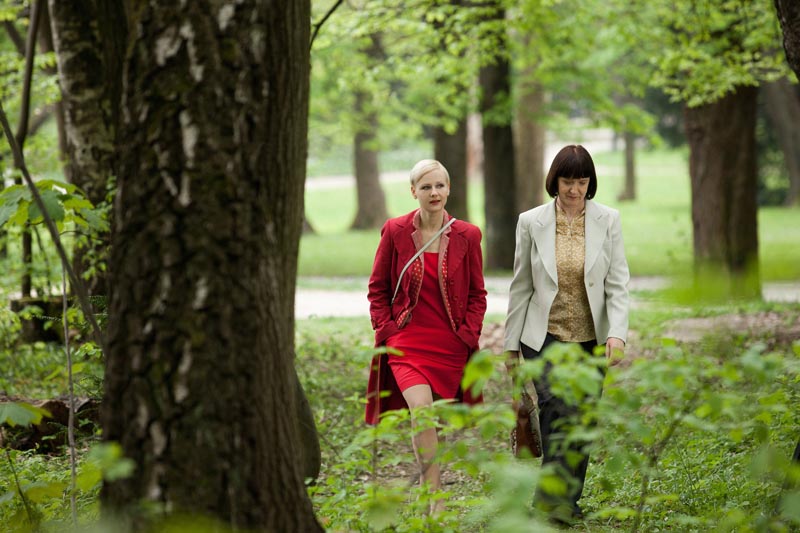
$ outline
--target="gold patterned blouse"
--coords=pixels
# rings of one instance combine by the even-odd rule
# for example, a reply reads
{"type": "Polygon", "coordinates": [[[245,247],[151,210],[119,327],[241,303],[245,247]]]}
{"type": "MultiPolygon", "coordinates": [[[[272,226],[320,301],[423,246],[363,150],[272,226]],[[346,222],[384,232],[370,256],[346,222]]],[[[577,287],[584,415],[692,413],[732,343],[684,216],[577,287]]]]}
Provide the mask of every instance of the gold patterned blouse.
{"type": "Polygon", "coordinates": [[[570,221],[561,207],[556,203],[556,259],[558,282],[558,292],[550,310],[548,332],[559,341],[568,342],[585,342],[596,338],[584,280],[585,244],[585,210],[570,221]]]}

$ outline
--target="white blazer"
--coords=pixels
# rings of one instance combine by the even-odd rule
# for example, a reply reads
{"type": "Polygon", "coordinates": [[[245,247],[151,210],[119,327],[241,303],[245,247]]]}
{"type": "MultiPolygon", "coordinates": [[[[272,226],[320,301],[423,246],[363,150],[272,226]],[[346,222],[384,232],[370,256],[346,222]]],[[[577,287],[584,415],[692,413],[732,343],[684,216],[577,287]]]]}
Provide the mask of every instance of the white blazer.
{"type": "MultiPolygon", "coordinates": [[[[505,327],[504,351],[519,351],[521,342],[535,350],[540,350],[546,337],[551,306],[558,291],[555,245],[556,241],[556,209],[555,200],[520,214],[516,231],[516,245],[513,277],[510,288],[508,312],[505,327]]],[[[587,199],[585,206],[585,250],[584,279],[598,344],[604,344],[609,336],[626,341],[628,328],[629,296],[627,287],[630,276],[624,250],[619,211],[587,199]]]]}

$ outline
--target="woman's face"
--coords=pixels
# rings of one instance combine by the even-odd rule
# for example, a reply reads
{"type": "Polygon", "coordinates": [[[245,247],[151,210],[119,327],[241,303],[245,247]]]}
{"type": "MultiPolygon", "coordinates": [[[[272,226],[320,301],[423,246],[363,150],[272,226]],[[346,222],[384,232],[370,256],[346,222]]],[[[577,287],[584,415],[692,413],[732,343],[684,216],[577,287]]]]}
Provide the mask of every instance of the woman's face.
{"type": "Polygon", "coordinates": [[[434,170],[421,177],[411,188],[412,195],[418,200],[421,209],[433,214],[442,211],[445,207],[450,190],[448,181],[444,174],[439,170],[434,170]]]}
{"type": "Polygon", "coordinates": [[[587,177],[581,178],[572,178],[558,177],[558,196],[563,208],[570,208],[574,209],[583,208],[585,199],[591,179],[587,177]]]}

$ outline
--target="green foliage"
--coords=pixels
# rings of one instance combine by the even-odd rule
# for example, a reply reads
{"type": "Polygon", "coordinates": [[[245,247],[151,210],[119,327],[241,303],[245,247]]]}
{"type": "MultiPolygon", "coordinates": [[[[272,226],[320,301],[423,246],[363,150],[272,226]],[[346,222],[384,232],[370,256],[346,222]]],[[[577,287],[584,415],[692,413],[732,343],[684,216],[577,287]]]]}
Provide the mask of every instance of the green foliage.
{"type": "MultiPolygon", "coordinates": [[[[800,344],[767,349],[754,338],[709,336],[697,345],[683,345],[659,336],[672,317],[761,310],[760,306],[635,313],[634,325],[642,333],[637,347],[643,355],[627,366],[609,368],[600,402],[585,401],[597,393],[603,358],[587,358],[573,348],[556,345],[544,357],[557,364],[559,393],[583,407],[571,438],[592,441],[593,459],[582,504],[589,516],[584,527],[591,531],[631,530],[637,520],[639,531],[778,531],[798,525],[795,508],[800,470],[787,461],[795,444],[800,390],[800,344]]],[[[486,382],[486,404],[473,409],[443,401],[416,414],[417,427],[438,427],[445,437],[438,455],[454,481],[436,496],[414,486],[417,475],[410,444],[411,422],[407,412],[388,413],[376,428],[362,425],[365,373],[371,352],[369,327],[361,321],[337,319],[299,322],[298,362],[323,438],[323,475],[309,490],[321,521],[328,530],[365,531],[545,531],[548,527],[531,516],[530,505],[536,480],[557,487],[558,481],[531,461],[512,460],[506,440],[513,418],[505,403],[511,395],[500,361],[485,353],[467,372],[468,380],[486,382]],[[423,514],[431,498],[445,498],[449,509],[434,521],[423,514]]],[[[543,360],[522,364],[519,376],[536,377],[543,372],[543,360]]],[[[790,320],[799,310],[772,307],[790,320]]]]}
{"type": "Polygon", "coordinates": [[[611,2],[619,16],[614,17],[614,30],[625,38],[632,49],[637,49],[646,56],[654,67],[651,85],[661,88],[675,100],[684,101],[691,107],[715,101],[741,86],[756,86],[765,81],[771,81],[790,74],[781,45],[781,33],[772,3],[756,0],[734,0],[706,1],[680,0],[672,2],[611,2]]]}
{"type": "MultiPolygon", "coordinates": [[[[108,225],[104,218],[95,211],[93,205],[75,185],[51,179],[37,181],[36,186],[45,206],[47,213],[61,231],[67,223],[75,223],[78,227],[100,231],[108,231],[108,225]]],[[[27,185],[13,185],[0,192],[0,228],[9,225],[23,227],[26,223],[35,224],[42,223],[43,217],[27,185]]]]}
{"type": "Polygon", "coordinates": [[[12,427],[17,426],[25,426],[34,425],[40,423],[43,417],[49,417],[50,413],[46,410],[23,402],[5,402],[0,405],[0,425],[7,424],[12,427]]]}

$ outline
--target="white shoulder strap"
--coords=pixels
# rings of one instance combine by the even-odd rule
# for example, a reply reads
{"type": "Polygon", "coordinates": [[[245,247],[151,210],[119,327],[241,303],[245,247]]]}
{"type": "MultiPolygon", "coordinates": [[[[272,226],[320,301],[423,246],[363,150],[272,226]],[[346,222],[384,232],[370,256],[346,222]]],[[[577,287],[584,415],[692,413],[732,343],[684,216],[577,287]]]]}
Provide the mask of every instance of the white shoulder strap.
{"type": "Polygon", "coordinates": [[[428,247],[449,227],[456,221],[455,217],[451,217],[449,221],[445,224],[432,236],[430,240],[426,242],[406,264],[401,271],[397,283],[391,302],[393,304],[398,292],[403,275],[409,267],[424,251],[428,247]]]}

